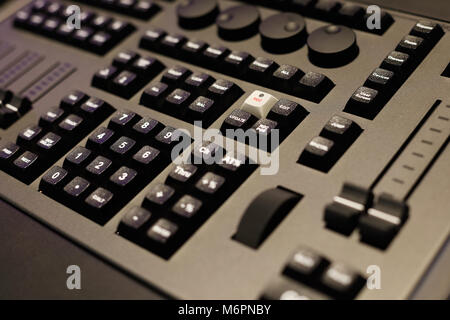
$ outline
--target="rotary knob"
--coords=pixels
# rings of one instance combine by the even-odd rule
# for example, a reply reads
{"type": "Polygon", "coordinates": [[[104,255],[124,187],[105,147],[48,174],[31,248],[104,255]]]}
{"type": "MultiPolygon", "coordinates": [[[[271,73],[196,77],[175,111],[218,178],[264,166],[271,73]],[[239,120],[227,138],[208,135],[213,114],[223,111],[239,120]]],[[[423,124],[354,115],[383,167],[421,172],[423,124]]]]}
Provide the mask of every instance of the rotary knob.
{"type": "Polygon", "coordinates": [[[183,0],[177,5],[176,10],[178,18],[178,22],[181,27],[185,29],[197,29],[206,27],[214,22],[219,12],[219,9],[216,0],[183,0]]]}
{"type": "Polygon", "coordinates": [[[236,41],[249,38],[257,34],[260,21],[260,16],[256,7],[248,5],[241,5],[229,8],[221,12],[216,21],[219,36],[223,39],[231,41],[236,41]]]}
{"type": "Polygon", "coordinates": [[[356,36],[353,30],[347,27],[338,25],[330,25],[317,29],[308,36],[307,44],[309,49],[309,58],[312,63],[320,67],[339,67],[347,64],[354,60],[359,55],[359,49],[357,45],[356,36]]]}
{"type": "Polygon", "coordinates": [[[285,53],[294,51],[300,49],[305,43],[307,35],[305,21],[302,16],[294,13],[278,13],[280,14],[275,14],[265,19],[260,25],[259,30],[261,37],[261,45],[266,51],[274,53],[285,53]]]}

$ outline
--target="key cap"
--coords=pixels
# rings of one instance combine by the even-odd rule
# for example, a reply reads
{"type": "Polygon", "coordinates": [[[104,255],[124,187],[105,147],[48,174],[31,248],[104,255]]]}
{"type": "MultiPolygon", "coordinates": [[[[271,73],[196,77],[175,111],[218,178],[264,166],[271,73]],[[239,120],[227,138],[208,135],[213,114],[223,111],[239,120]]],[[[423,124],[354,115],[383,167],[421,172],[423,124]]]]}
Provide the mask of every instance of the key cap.
{"type": "Polygon", "coordinates": [[[61,20],[55,17],[46,18],[42,26],[42,31],[46,36],[50,37],[54,37],[57,30],[60,26],[62,22],[61,21],[61,20]]]}
{"type": "Polygon", "coordinates": [[[365,14],[365,11],[361,6],[353,4],[348,3],[344,3],[338,12],[338,20],[341,24],[350,26],[359,29],[363,28],[363,18],[365,14]]]}
{"type": "Polygon", "coordinates": [[[364,86],[374,89],[383,94],[387,95],[394,91],[397,87],[398,83],[394,72],[380,68],[376,68],[371,74],[365,82],[364,86]]]}
{"type": "Polygon", "coordinates": [[[167,84],[168,85],[173,85],[173,86],[181,84],[192,72],[186,68],[178,65],[168,69],[163,75],[161,80],[162,82],[167,84]]]}
{"type": "Polygon", "coordinates": [[[167,33],[163,30],[159,28],[149,28],[144,34],[141,38],[140,40],[139,47],[145,49],[154,51],[159,52],[161,47],[160,43],[161,39],[165,37],[167,33]]]}
{"type": "Polygon", "coordinates": [[[170,92],[167,84],[160,82],[152,84],[144,90],[140,99],[140,104],[153,109],[159,109],[163,102],[167,94],[170,92]]]}
{"type": "Polygon", "coordinates": [[[79,146],[78,146],[72,150],[66,157],[63,164],[63,167],[70,171],[79,171],[84,167],[85,167],[90,160],[92,153],[89,149],[79,146]]]}
{"type": "Polygon", "coordinates": [[[61,145],[62,141],[60,140],[62,140],[61,136],[58,135],[52,132],[49,132],[40,139],[37,143],[37,147],[38,153],[42,156],[44,156],[51,159],[56,158],[60,156],[61,150],[63,150],[63,146],[61,145]]]}
{"type": "Polygon", "coordinates": [[[215,163],[222,158],[224,151],[220,146],[212,142],[208,141],[204,141],[201,143],[194,143],[193,149],[191,153],[191,162],[196,165],[206,164],[211,165],[215,163]]]}
{"type": "Polygon", "coordinates": [[[168,126],[166,126],[161,132],[156,135],[155,139],[158,144],[164,152],[170,152],[171,148],[177,144],[182,138],[183,134],[175,128],[168,126]]]}
{"type": "Polygon", "coordinates": [[[168,34],[163,37],[160,42],[160,50],[164,53],[168,55],[176,57],[179,53],[181,49],[181,48],[187,40],[186,37],[180,34],[168,34]]]}
{"type": "Polygon", "coordinates": [[[74,114],[70,114],[58,124],[58,131],[59,131],[65,136],[71,134],[75,139],[75,135],[79,135],[82,131],[85,126],[84,125],[84,119],[74,114]]]}
{"type": "Polygon", "coordinates": [[[165,244],[169,242],[173,239],[175,235],[178,230],[178,226],[172,222],[166,219],[161,218],[152,226],[150,228],[147,232],[147,238],[151,240],[161,244],[165,244]]]}
{"type": "Polygon", "coordinates": [[[34,142],[42,136],[42,128],[38,126],[34,125],[25,128],[20,131],[17,138],[17,144],[25,148],[30,148],[33,146],[34,142]]]}
{"type": "Polygon", "coordinates": [[[115,38],[121,39],[125,37],[129,34],[135,29],[134,26],[129,23],[119,20],[114,19],[107,27],[106,30],[107,32],[112,34],[115,38]]]}
{"type": "Polygon", "coordinates": [[[141,85],[141,81],[135,73],[128,71],[123,71],[117,75],[113,80],[111,84],[111,92],[125,99],[129,99],[139,90],[141,85]]]}
{"type": "Polygon", "coordinates": [[[278,99],[271,95],[263,91],[255,90],[250,94],[241,107],[241,110],[248,112],[252,114],[258,118],[264,118],[268,113],[270,109],[278,100],[278,99]]]}
{"type": "Polygon", "coordinates": [[[226,56],[230,53],[229,49],[223,46],[219,45],[209,45],[202,53],[201,64],[210,69],[216,70],[220,70],[222,67],[222,63],[226,56]]]}
{"type": "Polygon", "coordinates": [[[175,193],[175,189],[171,187],[161,183],[152,186],[146,196],[142,204],[142,206],[150,210],[154,209],[156,213],[160,211],[163,206],[167,207],[173,202],[175,193]]]}
{"type": "MultiPolygon", "coordinates": [[[[253,146],[269,152],[273,151],[280,144],[277,142],[281,141],[281,138],[277,139],[279,141],[272,142],[272,132],[278,130],[279,137],[281,137],[281,133],[279,132],[278,123],[275,121],[263,118],[259,120],[253,125],[251,129],[256,133],[257,137],[257,145],[253,145],[253,146]]],[[[249,145],[252,145],[252,141],[250,141],[249,145]]]]}
{"type": "MultiPolygon", "coordinates": [[[[328,300],[331,298],[328,296],[323,294],[316,290],[310,288],[295,281],[290,281],[285,278],[280,278],[275,281],[272,281],[269,285],[264,291],[261,297],[262,300],[328,300]]],[[[302,0],[293,0],[296,1],[304,1],[302,0]]]]}
{"type": "Polygon", "coordinates": [[[132,139],[125,136],[122,136],[114,143],[110,146],[110,150],[112,151],[113,157],[118,157],[123,156],[130,152],[132,150],[136,143],[136,141],[132,139]]]}
{"type": "Polygon", "coordinates": [[[114,195],[110,191],[100,187],[94,191],[84,200],[87,205],[87,214],[95,221],[97,221],[102,224],[107,221],[108,217],[108,211],[111,206],[114,195]]]}
{"type": "Polygon", "coordinates": [[[295,67],[290,65],[282,65],[274,72],[270,81],[270,85],[274,88],[284,92],[291,92],[294,83],[298,80],[304,75],[303,71],[302,71],[295,67]]]}
{"type": "Polygon", "coordinates": [[[215,80],[214,78],[209,75],[205,73],[194,73],[189,76],[184,82],[184,87],[189,91],[194,92],[198,94],[204,94],[208,88],[215,80]]]}
{"type": "Polygon", "coordinates": [[[174,187],[175,188],[186,189],[191,182],[196,178],[196,174],[199,168],[194,165],[190,164],[180,164],[178,165],[174,165],[173,169],[170,172],[166,180],[166,184],[174,187]]]}
{"type": "Polygon", "coordinates": [[[114,131],[104,127],[99,127],[94,133],[90,135],[86,144],[87,149],[95,150],[99,151],[100,150],[107,150],[107,149],[112,142],[113,140],[112,138],[114,134],[114,131]]]}
{"type": "Polygon", "coordinates": [[[377,90],[371,89],[363,86],[359,88],[355,91],[350,99],[347,103],[343,111],[349,113],[363,117],[367,119],[373,120],[379,112],[383,106],[382,102],[377,90]]]}
{"type": "Polygon", "coordinates": [[[112,184],[113,190],[115,190],[119,195],[123,195],[123,192],[129,192],[134,191],[131,189],[130,191],[130,189],[136,181],[137,171],[134,170],[125,166],[121,166],[112,176],[110,176],[109,180],[112,184]]]}
{"type": "Polygon", "coordinates": [[[115,40],[110,33],[99,31],[94,33],[92,37],[88,40],[88,50],[92,51],[99,54],[104,54],[110,50],[115,44],[115,40]]]}
{"type": "Polygon", "coordinates": [[[13,168],[14,176],[25,183],[29,184],[33,180],[34,180],[39,166],[38,155],[29,151],[26,151],[15,160],[13,162],[13,168]]]}
{"type": "Polygon", "coordinates": [[[396,51],[405,53],[417,61],[421,59],[425,56],[428,45],[429,46],[427,42],[422,38],[416,36],[408,35],[407,35],[400,41],[396,48],[396,51]]]}
{"type": "Polygon", "coordinates": [[[217,164],[218,172],[227,177],[230,177],[231,182],[235,183],[237,179],[235,178],[243,177],[247,176],[247,172],[251,170],[251,165],[248,164],[248,160],[244,155],[235,151],[233,152],[229,151],[231,152],[227,152],[217,164]]]}
{"type": "Polygon", "coordinates": [[[258,195],[249,205],[242,216],[233,239],[243,244],[255,249],[259,247],[263,242],[300,200],[302,195],[280,188],[273,188],[265,191],[258,195]]]}
{"type": "Polygon", "coordinates": [[[13,159],[15,155],[17,155],[20,149],[21,148],[17,145],[11,142],[3,142],[0,146],[0,163],[3,169],[4,168],[5,168],[9,161],[13,159]]]}
{"type": "Polygon", "coordinates": [[[193,216],[198,214],[202,206],[202,201],[193,197],[189,195],[185,195],[172,207],[172,211],[178,215],[185,218],[192,218],[193,216]]]}
{"type": "Polygon", "coordinates": [[[60,195],[60,191],[62,191],[62,186],[66,184],[66,179],[68,176],[68,172],[64,169],[58,166],[54,166],[43,176],[40,182],[39,186],[39,190],[48,195],[57,199],[60,195]]]}
{"type": "Polygon", "coordinates": [[[52,126],[57,122],[62,119],[63,113],[64,115],[64,110],[58,107],[53,107],[48,110],[48,111],[41,115],[39,122],[39,126],[46,128],[52,126]]]}
{"type": "Polygon", "coordinates": [[[219,190],[222,190],[226,181],[225,178],[219,175],[215,174],[211,172],[207,172],[203,177],[201,177],[195,185],[196,189],[201,191],[203,193],[200,193],[203,197],[208,196],[214,196],[219,194],[219,190]]]}
{"type": "Polygon", "coordinates": [[[112,80],[116,77],[118,73],[118,69],[116,67],[112,66],[108,66],[106,67],[101,69],[94,74],[92,81],[92,86],[99,88],[106,91],[110,91],[111,90],[111,86],[112,80]]]}
{"type": "Polygon", "coordinates": [[[61,108],[72,113],[74,109],[79,107],[90,97],[83,92],[76,90],[74,91],[73,91],[62,99],[60,104],[60,108],[61,108]]]}
{"type": "Polygon", "coordinates": [[[130,50],[123,50],[125,51],[120,51],[115,57],[113,60],[113,66],[120,68],[123,68],[131,66],[136,60],[140,58],[140,55],[134,51],[130,50]]]}
{"type": "Polygon", "coordinates": [[[81,105],[80,109],[81,109],[80,113],[83,118],[94,125],[95,125],[102,119],[104,119],[111,114],[113,110],[114,110],[112,106],[103,100],[95,97],[92,97],[85,102],[85,103],[81,105]]]}
{"type": "Polygon", "coordinates": [[[322,130],[320,136],[327,138],[334,141],[337,145],[338,149],[340,147],[346,149],[354,142],[362,131],[362,129],[353,121],[349,119],[336,115],[330,119],[322,130]]]}
{"type": "Polygon", "coordinates": [[[105,172],[111,167],[112,163],[112,161],[102,156],[97,156],[86,168],[86,170],[96,178],[104,174],[106,174],[105,172]]]}
{"type": "Polygon", "coordinates": [[[149,138],[162,130],[164,126],[161,123],[154,119],[150,117],[144,117],[132,127],[132,135],[137,138],[140,139],[145,139],[148,141],[149,138]]]}
{"type": "Polygon", "coordinates": [[[287,264],[283,272],[286,275],[296,280],[306,283],[312,284],[316,279],[314,278],[321,274],[324,269],[329,263],[328,259],[327,259],[316,252],[308,248],[301,247],[296,249],[289,259],[287,264]]]}
{"type": "Polygon", "coordinates": [[[334,197],[333,202],[326,206],[324,214],[324,219],[327,228],[334,230],[345,235],[350,235],[357,226],[359,217],[365,212],[366,208],[370,206],[372,202],[373,196],[372,192],[366,188],[361,187],[350,183],[345,183],[343,186],[339,195],[334,197]]]}
{"type": "Polygon", "coordinates": [[[190,103],[192,99],[190,93],[184,90],[180,89],[176,89],[166,97],[163,108],[164,112],[168,114],[175,115],[182,115],[187,111],[185,110],[190,103]]]}
{"type": "Polygon", "coordinates": [[[80,29],[78,29],[74,31],[71,35],[72,38],[74,43],[75,44],[84,48],[86,48],[89,46],[88,42],[89,38],[91,38],[95,31],[91,28],[87,27],[83,27],[80,29]]]}
{"type": "Polygon", "coordinates": [[[298,104],[292,101],[285,99],[280,99],[272,106],[268,114],[267,113],[267,118],[271,120],[276,121],[280,127],[289,131],[293,130],[297,125],[303,121],[303,120],[309,113],[305,108],[298,104]]]}
{"type": "MultiPolygon", "coordinates": [[[[208,118],[213,112],[215,109],[215,102],[212,100],[203,96],[200,96],[190,104],[188,108],[187,115],[188,119],[192,121],[199,120],[204,120],[208,118]]],[[[207,125],[209,124],[205,124],[205,126],[207,125]]]]}
{"type": "Polygon", "coordinates": [[[29,19],[28,22],[29,27],[33,29],[34,29],[35,32],[39,32],[42,25],[45,19],[45,15],[43,14],[38,13],[36,14],[32,14],[29,19]]]}
{"type": "Polygon", "coordinates": [[[152,170],[157,171],[155,170],[159,167],[155,164],[157,162],[160,151],[152,147],[148,146],[144,146],[133,156],[134,164],[137,166],[142,170],[148,171],[152,170]]]}
{"type": "Polygon", "coordinates": [[[334,84],[329,78],[322,74],[314,72],[308,72],[304,74],[298,82],[296,87],[294,90],[297,96],[318,103],[329,93],[334,86],[334,84]]]}
{"type": "Polygon", "coordinates": [[[386,69],[392,71],[396,74],[404,78],[411,72],[411,60],[409,54],[403,53],[396,51],[392,51],[384,60],[381,65],[381,68],[386,69]]]}
{"type": "Polygon", "coordinates": [[[321,280],[323,285],[327,288],[329,292],[338,298],[351,298],[355,296],[364,284],[364,281],[358,272],[348,267],[341,263],[332,263],[326,270],[323,275],[321,280]]]}
{"type": "Polygon", "coordinates": [[[254,61],[254,59],[248,52],[238,51],[234,51],[225,57],[223,67],[224,72],[238,78],[242,78],[244,76],[247,69],[250,63],[254,61]]]}
{"type": "Polygon", "coordinates": [[[142,118],[134,112],[131,111],[126,109],[122,109],[124,110],[116,111],[116,112],[112,117],[108,125],[109,128],[117,132],[126,133],[130,131],[130,128],[142,118]]]}
{"type": "Polygon", "coordinates": [[[234,83],[230,81],[222,79],[218,79],[209,87],[207,92],[207,96],[218,103],[222,106],[227,107],[231,106],[243,93],[242,89],[234,83]]]}
{"type": "Polygon", "coordinates": [[[138,232],[143,229],[146,224],[152,216],[151,212],[143,208],[135,206],[128,210],[127,212],[122,218],[119,225],[118,230],[119,234],[125,237],[134,241],[138,241],[138,232]]]}
{"type": "Polygon", "coordinates": [[[160,7],[151,0],[138,0],[132,9],[132,15],[141,19],[149,19],[160,10],[160,7]]]}
{"type": "Polygon", "coordinates": [[[154,58],[150,57],[142,57],[138,59],[132,64],[131,69],[133,71],[140,76],[145,78],[146,79],[152,79],[164,69],[164,65],[160,62],[154,58]]]}
{"type": "Polygon", "coordinates": [[[433,45],[438,42],[440,38],[444,35],[444,32],[441,26],[441,25],[431,21],[421,20],[416,23],[410,32],[411,35],[415,36],[420,37],[427,40],[431,45],[433,45]]]}
{"type": "Polygon", "coordinates": [[[262,84],[260,85],[268,86],[270,82],[271,78],[273,74],[279,67],[277,63],[270,59],[262,57],[258,57],[249,65],[246,73],[246,77],[253,83],[262,84]]]}
{"type": "Polygon", "coordinates": [[[199,64],[200,62],[201,53],[207,48],[208,44],[204,41],[196,39],[191,39],[186,42],[181,48],[181,55],[183,60],[188,61],[195,62],[195,64],[199,64]]]}
{"type": "Polygon", "coordinates": [[[248,112],[242,110],[236,109],[230,113],[224,121],[221,127],[221,129],[222,133],[226,133],[226,130],[229,129],[235,130],[238,129],[246,130],[250,128],[257,120],[257,118],[248,112]]]}
{"type": "Polygon", "coordinates": [[[111,22],[112,18],[102,15],[97,15],[91,22],[91,26],[95,28],[96,29],[103,29],[111,22]]]}
{"type": "Polygon", "coordinates": [[[367,214],[362,216],[359,221],[359,230],[362,241],[383,249],[387,248],[387,247],[398,232],[408,217],[408,212],[409,210],[407,204],[394,198],[390,194],[382,193],[376,200],[373,206],[367,210],[367,214]]]}
{"type": "Polygon", "coordinates": [[[321,137],[315,137],[309,142],[300,156],[298,163],[305,165],[323,172],[328,172],[337,160],[337,154],[335,146],[335,143],[331,140],[321,137]]]}

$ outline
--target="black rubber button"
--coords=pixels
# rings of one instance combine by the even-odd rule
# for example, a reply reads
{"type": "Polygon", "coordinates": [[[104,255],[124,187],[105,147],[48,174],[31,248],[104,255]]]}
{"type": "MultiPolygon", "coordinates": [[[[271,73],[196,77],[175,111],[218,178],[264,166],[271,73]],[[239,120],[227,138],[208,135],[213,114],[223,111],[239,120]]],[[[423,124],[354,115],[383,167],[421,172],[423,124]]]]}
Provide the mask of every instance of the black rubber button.
{"type": "Polygon", "coordinates": [[[242,5],[240,6],[235,6],[225,10],[217,17],[216,22],[218,29],[218,33],[221,38],[231,41],[236,41],[246,39],[251,37],[257,33],[260,20],[260,16],[256,7],[247,5],[242,5]]]}
{"type": "Polygon", "coordinates": [[[205,27],[213,23],[218,15],[219,11],[216,0],[183,0],[177,7],[177,13],[179,25],[183,28],[188,29],[197,29],[205,27]]]}
{"type": "Polygon", "coordinates": [[[261,45],[266,51],[276,53],[285,53],[297,50],[305,44],[307,34],[305,21],[302,16],[294,13],[279,13],[271,16],[266,19],[260,24],[259,31],[261,35],[261,45]]]}
{"type": "Polygon", "coordinates": [[[359,52],[356,39],[356,35],[353,30],[347,27],[338,25],[330,25],[318,29],[309,35],[307,42],[309,50],[309,59],[314,64],[321,67],[338,67],[349,63],[355,59],[359,52]]]}

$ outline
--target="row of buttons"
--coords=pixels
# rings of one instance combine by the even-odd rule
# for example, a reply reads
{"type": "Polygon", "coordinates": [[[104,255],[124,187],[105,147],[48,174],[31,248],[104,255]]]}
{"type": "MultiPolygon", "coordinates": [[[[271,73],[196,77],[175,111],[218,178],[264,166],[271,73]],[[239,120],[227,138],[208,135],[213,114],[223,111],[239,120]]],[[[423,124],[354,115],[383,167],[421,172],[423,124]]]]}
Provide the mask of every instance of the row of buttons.
{"type": "Polygon", "coordinates": [[[215,79],[211,76],[205,73],[192,73],[192,71],[182,66],[177,65],[166,70],[161,78],[161,82],[154,83],[145,89],[141,97],[140,103],[145,106],[173,116],[186,121],[193,122],[201,119],[203,127],[207,127],[221,115],[223,111],[227,109],[238,99],[242,96],[243,92],[241,88],[234,83],[230,81],[222,79],[215,79]]]}
{"type": "Polygon", "coordinates": [[[164,69],[164,65],[156,59],[152,57],[148,57],[144,58],[134,51],[127,50],[119,52],[113,61],[112,65],[103,68],[96,72],[92,80],[92,86],[96,87],[126,99],[130,98],[146,84],[164,69]]]}
{"type": "Polygon", "coordinates": [[[103,8],[123,14],[129,15],[140,19],[147,20],[160,11],[160,7],[151,0],[77,0],[77,1],[86,3],[93,6],[97,6],[103,8]]]}
{"type": "Polygon", "coordinates": [[[298,163],[305,165],[323,172],[328,172],[345,152],[356,140],[362,132],[362,129],[352,120],[336,115],[330,119],[322,130],[319,136],[314,138],[309,142],[300,156],[298,163]]]}
{"type": "Polygon", "coordinates": [[[267,93],[257,90],[255,90],[245,101],[240,109],[236,109],[231,112],[224,121],[221,127],[222,133],[232,139],[236,139],[253,146],[270,152],[277,148],[280,143],[302,122],[309,112],[300,105],[292,101],[285,99],[278,99],[267,93]],[[250,133],[245,135],[243,138],[248,140],[244,142],[234,131],[239,129],[246,130],[250,129],[250,133]],[[272,133],[278,132],[278,141],[272,133]]]}
{"type": "Polygon", "coordinates": [[[97,126],[113,112],[113,108],[109,104],[102,100],[94,97],[90,97],[84,93],[79,91],[74,91],[62,99],[59,107],[53,107],[43,114],[40,119],[38,125],[30,125],[20,131],[16,143],[9,142],[3,145],[0,150],[1,169],[6,172],[25,183],[30,183],[50,167],[50,165],[59,158],[83,138],[89,132],[97,126]]]}
{"type": "Polygon", "coordinates": [[[8,90],[2,89],[0,87],[0,127],[4,129],[8,128],[12,124],[16,121],[32,108],[31,103],[26,97],[19,96],[8,90]]]}
{"type": "Polygon", "coordinates": [[[256,168],[256,164],[250,164],[248,158],[240,154],[234,153],[228,153],[217,145],[209,142],[204,142],[199,145],[195,145],[188,162],[174,165],[165,182],[152,186],[143,202],[141,207],[134,207],[124,215],[118,229],[119,234],[165,258],[169,258],[217,209],[248,177],[256,168]]]}
{"type": "Polygon", "coordinates": [[[331,263],[327,258],[308,248],[304,247],[299,247],[292,255],[283,271],[283,274],[293,280],[300,282],[300,284],[288,280],[284,278],[280,281],[275,281],[269,285],[262,295],[262,299],[273,300],[299,300],[328,299],[331,297],[338,299],[354,299],[365,283],[365,279],[356,271],[342,263],[331,263]]]}
{"type": "Polygon", "coordinates": [[[246,2],[272,7],[278,10],[298,12],[304,16],[339,24],[363,31],[381,35],[385,33],[393,23],[394,21],[393,17],[387,12],[382,10],[380,13],[380,28],[369,29],[368,25],[370,25],[370,16],[372,15],[366,13],[366,8],[359,5],[348,3],[344,3],[334,0],[283,0],[279,1],[263,0],[246,0],[246,2]]]}
{"type": "MultiPolygon", "coordinates": [[[[142,118],[135,113],[127,110],[122,110],[115,113],[110,120],[107,128],[101,127],[94,131],[88,139],[85,147],[78,146],[69,153],[63,162],[63,168],[55,166],[44,175],[40,184],[40,190],[46,194],[76,211],[99,223],[103,224],[125,205],[164,168],[170,163],[172,149],[179,141],[184,139],[175,128],[163,125],[156,120],[146,117],[142,118]]],[[[187,147],[192,142],[189,137],[187,147]]]]}
{"type": "Polygon", "coordinates": [[[408,207],[404,202],[396,200],[388,194],[381,194],[373,203],[373,193],[369,190],[352,184],[346,183],[343,187],[339,196],[334,197],[333,202],[325,208],[324,220],[326,223],[327,228],[349,236],[358,225],[362,241],[383,249],[387,247],[408,218],[408,207]]]}
{"type": "Polygon", "coordinates": [[[396,50],[391,52],[384,60],[380,67],[374,70],[366,81],[364,85],[355,91],[345,107],[344,111],[353,114],[369,119],[374,119],[379,112],[427,55],[432,49],[444,34],[441,26],[433,22],[425,21],[420,21],[415,24],[409,35],[403,38],[397,46],[396,50]]]}
{"type": "Polygon", "coordinates": [[[182,60],[247,81],[306,99],[318,103],[327,95],[334,86],[333,82],[324,75],[313,72],[309,72],[305,73],[298,68],[290,65],[279,65],[274,61],[270,59],[262,57],[254,58],[249,53],[240,51],[231,51],[226,47],[219,45],[209,45],[203,41],[199,40],[189,40],[182,35],[178,34],[168,34],[162,29],[154,28],[146,31],[140,42],[140,47],[182,60]]]}
{"type": "Polygon", "coordinates": [[[97,15],[93,12],[85,11],[80,14],[80,20],[81,28],[77,29],[65,22],[74,12],[66,6],[58,2],[37,2],[30,8],[18,11],[13,22],[15,26],[71,45],[99,54],[104,54],[129,35],[135,28],[132,24],[103,15],[97,15]],[[38,5],[41,3],[45,3],[45,5],[38,5]]]}

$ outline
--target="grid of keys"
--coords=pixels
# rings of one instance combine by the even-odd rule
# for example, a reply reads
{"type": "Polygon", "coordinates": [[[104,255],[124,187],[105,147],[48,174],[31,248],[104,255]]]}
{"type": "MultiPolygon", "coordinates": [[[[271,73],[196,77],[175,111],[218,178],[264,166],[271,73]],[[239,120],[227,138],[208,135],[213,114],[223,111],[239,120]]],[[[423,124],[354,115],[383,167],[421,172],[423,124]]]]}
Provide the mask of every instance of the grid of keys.
{"type": "Polygon", "coordinates": [[[102,55],[106,53],[135,30],[135,27],[130,23],[107,16],[102,15],[98,15],[90,11],[82,11],[80,14],[80,28],[78,29],[66,22],[75,12],[65,5],[59,2],[53,1],[41,1],[34,2],[30,7],[17,12],[14,21],[15,26],[53,39],[59,41],[102,55]]]}
{"type": "Polygon", "coordinates": [[[164,183],[159,183],[151,186],[143,202],[141,207],[134,207],[123,216],[118,229],[119,234],[161,256],[167,259],[191,236],[250,175],[258,166],[252,163],[243,155],[232,152],[228,153],[217,145],[210,142],[204,142],[194,146],[189,163],[175,164],[164,183]]]}
{"type": "Polygon", "coordinates": [[[110,119],[108,127],[100,127],[89,136],[85,146],[77,146],[65,158],[62,167],[56,166],[52,168],[43,176],[39,187],[41,191],[50,197],[62,203],[81,214],[100,224],[104,224],[171,162],[171,150],[179,141],[187,146],[191,145],[191,138],[185,136],[172,127],[166,126],[155,120],[148,117],[141,118],[138,114],[127,110],[122,110],[116,112],[110,119]]]}
{"type": "Polygon", "coordinates": [[[189,122],[202,121],[202,126],[206,128],[214,121],[239,98],[244,93],[240,87],[231,81],[223,79],[215,79],[211,76],[203,72],[194,73],[190,70],[180,65],[176,65],[166,70],[162,76],[160,82],[156,82],[149,85],[144,91],[141,97],[140,104],[189,122]]]}
{"type": "Polygon", "coordinates": [[[223,135],[269,152],[275,150],[278,146],[305,118],[310,113],[304,108],[295,102],[285,99],[278,99],[271,95],[263,91],[255,90],[244,102],[240,109],[233,110],[224,120],[221,127],[221,131],[223,135]],[[246,131],[245,137],[237,135],[239,129],[246,131]],[[274,135],[274,131],[278,131],[278,140],[274,135]]]}
{"type": "Polygon", "coordinates": [[[30,125],[22,129],[19,133],[16,143],[8,142],[3,144],[0,150],[0,168],[11,175],[25,183],[30,183],[39,176],[83,138],[110,115],[114,110],[107,102],[95,97],[90,97],[82,91],[73,91],[62,99],[59,107],[52,107],[42,114],[37,125],[30,125]]]}
{"type": "Polygon", "coordinates": [[[184,36],[179,34],[167,34],[164,30],[157,28],[147,29],[140,41],[140,47],[149,50],[173,57],[205,68],[219,72],[269,88],[283,92],[318,103],[333,89],[334,83],[324,75],[316,72],[304,72],[299,68],[289,65],[280,65],[270,59],[262,57],[255,58],[247,52],[236,51],[232,51],[226,47],[219,45],[209,45],[202,40],[188,39],[184,36]]]}
{"type": "Polygon", "coordinates": [[[151,0],[92,0],[78,0],[79,2],[83,2],[91,5],[96,6],[120,13],[135,17],[140,19],[147,20],[160,11],[160,7],[155,3],[151,0]]]}
{"type": "Polygon", "coordinates": [[[164,65],[159,61],[152,57],[142,57],[136,52],[130,50],[126,50],[118,53],[114,59],[112,65],[102,68],[94,74],[92,81],[92,86],[93,86],[124,98],[129,99],[147,83],[164,69],[164,65]]]}

